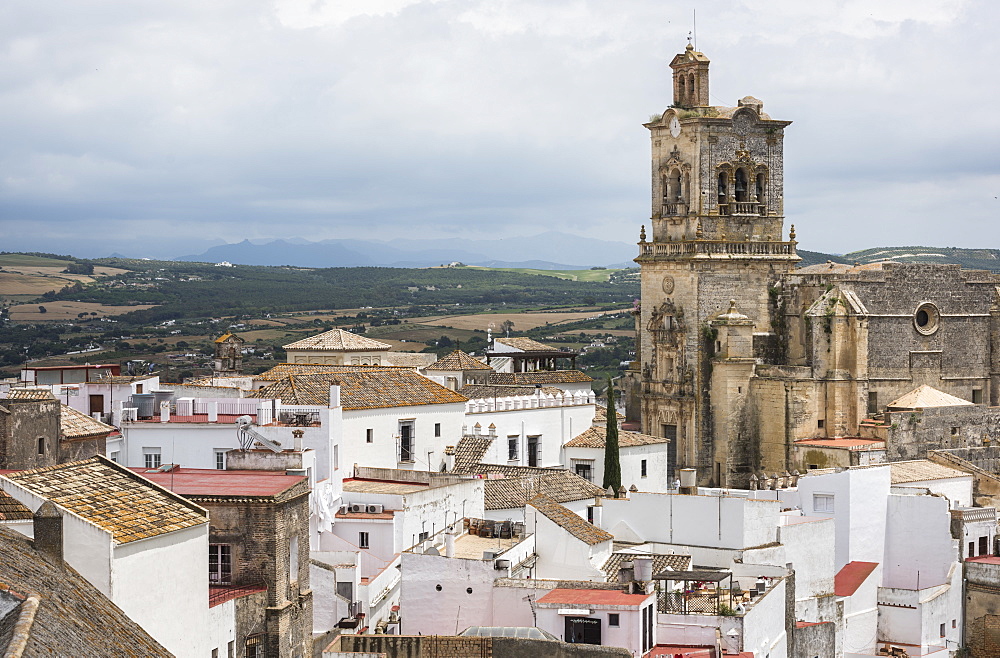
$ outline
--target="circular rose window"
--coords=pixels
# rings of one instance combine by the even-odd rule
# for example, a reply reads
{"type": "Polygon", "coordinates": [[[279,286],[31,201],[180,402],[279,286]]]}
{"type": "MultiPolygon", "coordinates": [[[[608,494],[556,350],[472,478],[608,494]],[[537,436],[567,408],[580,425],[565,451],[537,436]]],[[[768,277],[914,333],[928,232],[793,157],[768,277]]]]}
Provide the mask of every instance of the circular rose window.
{"type": "Polygon", "coordinates": [[[913,320],[916,330],[925,335],[929,335],[936,332],[939,326],[940,314],[938,309],[933,303],[925,302],[920,305],[916,310],[913,320]]]}

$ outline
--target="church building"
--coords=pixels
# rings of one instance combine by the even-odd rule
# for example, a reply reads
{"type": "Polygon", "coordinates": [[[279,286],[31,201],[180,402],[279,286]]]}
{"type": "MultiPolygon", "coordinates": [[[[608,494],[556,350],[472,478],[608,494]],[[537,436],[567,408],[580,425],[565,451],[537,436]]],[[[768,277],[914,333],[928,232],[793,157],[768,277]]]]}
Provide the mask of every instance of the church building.
{"type": "Polygon", "coordinates": [[[760,100],[747,95],[733,107],[712,106],[709,101],[709,59],[690,45],[669,63],[673,73],[673,102],[661,116],[646,124],[652,143],[651,218],[640,231],[641,305],[636,312],[637,354],[627,377],[629,421],[640,423],[642,432],[670,439],[670,469],[697,468],[699,484],[728,487],[747,486],[751,475],[793,470],[796,440],[858,436],[863,421],[882,412],[888,403],[924,384],[972,403],[996,405],[1000,389],[1000,277],[985,271],[962,270],[959,266],[892,263],[857,266],[826,264],[797,269],[795,226],[785,233],[783,198],[783,139],[790,122],[770,118],[760,100]]]}

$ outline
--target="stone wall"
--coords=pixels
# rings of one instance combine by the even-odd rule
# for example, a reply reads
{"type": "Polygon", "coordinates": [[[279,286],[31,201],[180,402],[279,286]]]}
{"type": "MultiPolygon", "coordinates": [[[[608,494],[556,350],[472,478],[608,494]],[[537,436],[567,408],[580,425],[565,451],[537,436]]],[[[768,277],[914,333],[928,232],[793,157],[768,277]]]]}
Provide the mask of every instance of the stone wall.
{"type": "Polygon", "coordinates": [[[35,401],[4,400],[0,400],[0,464],[0,468],[13,469],[31,469],[54,465],[59,461],[60,414],[61,410],[59,402],[55,400],[35,401]],[[42,453],[38,451],[41,443],[42,453]]]}
{"type": "Polygon", "coordinates": [[[979,405],[938,407],[915,411],[885,412],[883,426],[864,430],[877,438],[883,438],[886,442],[887,459],[897,461],[926,458],[931,451],[977,447],[983,445],[984,437],[994,441],[1000,439],[1000,407],[987,407],[979,405]]]}

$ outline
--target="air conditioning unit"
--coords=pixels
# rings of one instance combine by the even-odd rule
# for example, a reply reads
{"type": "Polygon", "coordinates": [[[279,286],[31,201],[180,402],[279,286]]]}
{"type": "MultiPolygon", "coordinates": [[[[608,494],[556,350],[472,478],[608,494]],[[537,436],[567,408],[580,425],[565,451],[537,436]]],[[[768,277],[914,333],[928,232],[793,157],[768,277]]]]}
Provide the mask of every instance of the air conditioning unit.
{"type": "Polygon", "coordinates": [[[346,514],[348,511],[348,506],[346,505],[342,505],[339,507],[339,511],[338,513],[342,514],[346,514]]]}
{"type": "Polygon", "coordinates": [[[381,504],[370,504],[365,507],[367,512],[368,513],[378,514],[383,512],[384,506],[381,504]]]}
{"type": "Polygon", "coordinates": [[[495,570],[504,570],[509,569],[511,565],[510,560],[504,559],[497,559],[494,566],[495,570]]]}
{"type": "Polygon", "coordinates": [[[497,553],[493,551],[485,551],[484,550],[482,559],[485,560],[494,560],[496,557],[497,553]]]}
{"type": "Polygon", "coordinates": [[[352,513],[361,513],[365,511],[365,506],[360,504],[351,504],[349,507],[349,511],[352,513]]]}

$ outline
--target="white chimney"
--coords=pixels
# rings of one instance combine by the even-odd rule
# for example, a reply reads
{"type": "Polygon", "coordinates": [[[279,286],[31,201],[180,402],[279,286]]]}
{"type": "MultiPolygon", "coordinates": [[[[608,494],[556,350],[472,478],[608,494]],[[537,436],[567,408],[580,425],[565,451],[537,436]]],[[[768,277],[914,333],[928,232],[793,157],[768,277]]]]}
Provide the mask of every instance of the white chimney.
{"type": "Polygon", "coordinates": [[[329,408],[336,408],[341,406],[341,388],[339,384],[331,384],[329,391],[329,408]]]}

